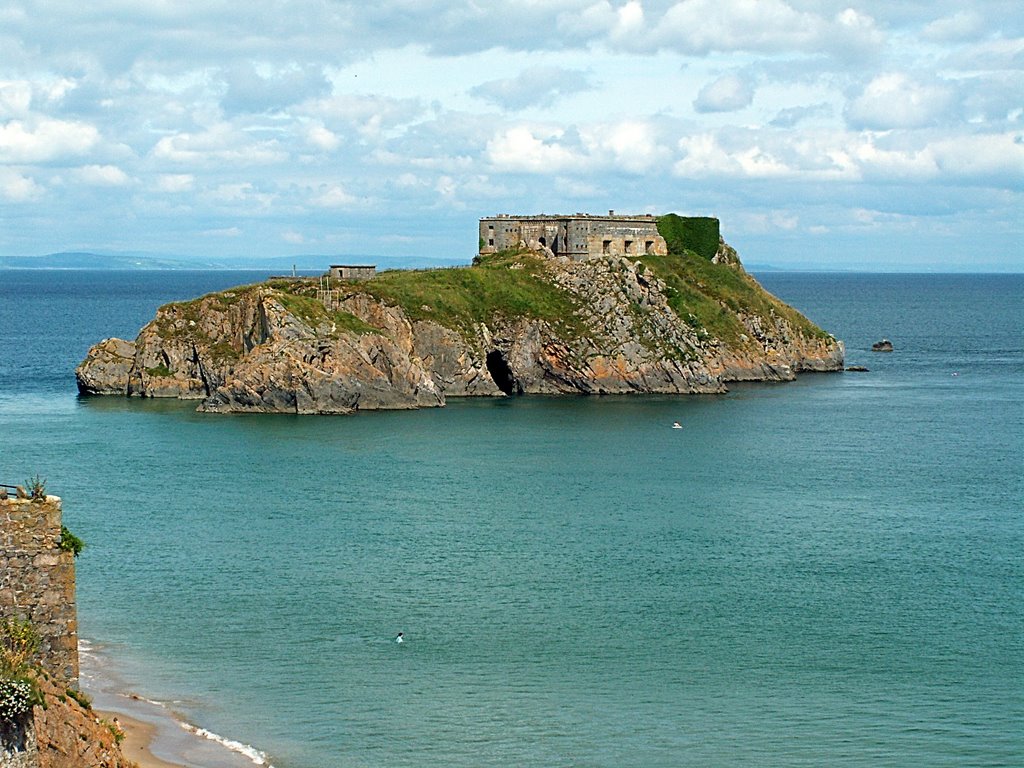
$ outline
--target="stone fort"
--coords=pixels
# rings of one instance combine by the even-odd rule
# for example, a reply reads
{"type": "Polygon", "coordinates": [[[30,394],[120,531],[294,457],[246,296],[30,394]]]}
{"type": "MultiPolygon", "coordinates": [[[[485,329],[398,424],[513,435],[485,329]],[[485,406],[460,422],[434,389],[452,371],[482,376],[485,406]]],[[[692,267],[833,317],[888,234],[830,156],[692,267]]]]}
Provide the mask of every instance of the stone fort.
{"type": "Polygon", "coordinates": [[[667,255],[667,243],[658,232],[656,218],[652,215],[617,215],[610,210],[607,216],[578,213],[571,215],[513,215],[505,214],[481,219],[479,227],[480,254],[484,255],[523,247],[553,256],[581,260],[608,255],[650,254],[667,255]]]}
{"type": "Polygon", "coordinates": [[[77,615],[75,597],[75,566],[73,553],[62,548],[62,507],[60,497],[48,496],[44,499],[0,498],[0,618],[14,618],[30,621],[40,636],[41,644],[38,661],[55,678],[76,687],[78,679],[77,615]]]}

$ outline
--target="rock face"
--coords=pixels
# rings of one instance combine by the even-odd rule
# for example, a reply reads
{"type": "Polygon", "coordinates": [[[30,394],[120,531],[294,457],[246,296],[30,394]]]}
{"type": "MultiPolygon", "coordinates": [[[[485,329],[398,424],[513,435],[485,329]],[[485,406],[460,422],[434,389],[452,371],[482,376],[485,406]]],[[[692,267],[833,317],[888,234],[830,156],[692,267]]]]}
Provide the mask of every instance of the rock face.
{"type": "Polygon", "coordinates": [[[358,410],[442,406],[446,397],[523,394],[722,393],[728,381],[789,380],[802,371],[842,371],[843,345],[767,294],[743,272],[735,252],[723,243],[713,267],[754,285],[765,299],[760,309],[734,309],[724,299],[717,311],[730,314],[743,332],[730,339],[716,337],[691,316],[684,319],[672,305],[673,290],[640,260],[614,255],[582,261],[523,253],[496,265],[470,267],[500,281],[502,270],[530,270],[538,285],[572,309],[560,316],[498,302],[475,316],[439,313],[426,303],[396,300],[387,293],[388,273],[363,283],[349,283],[332,294],[318,293],[316,282],[273,282],[209,295],[191,302],[165,305],[133,342],[109,338],[94,346],[76,372],[81,393],[200,399],[199,410],[220,412],[349,413],[358,410]]]}
{"type": "Polygon", "coordinates": [[[886,338],[872,344],[872,351],[879,352],[892,352],[894,348],[892,342],[886,338]]]}
{"type": "Polygon", "coordinates": [[[137,768],[136,764],[125,757],[119,745],[119,730],[116,725],[102,721],[94,713],[69,694],[70,689],[63,687],[45,675],[37,675],[36,680],[47,706],[36,706],[29,712],[19,716],[12,722],[0,721],[0,767],[9,768],[137,768]]]}

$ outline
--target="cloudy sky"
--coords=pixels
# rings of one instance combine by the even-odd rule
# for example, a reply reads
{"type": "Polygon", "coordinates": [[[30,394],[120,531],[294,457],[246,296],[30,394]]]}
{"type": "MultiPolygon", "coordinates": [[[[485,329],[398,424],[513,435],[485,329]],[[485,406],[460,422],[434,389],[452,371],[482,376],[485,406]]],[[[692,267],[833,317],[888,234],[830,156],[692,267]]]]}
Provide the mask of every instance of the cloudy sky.
{"type": "Polygon", "coordinates": [[[1024,11],[1019,0],[467,0],[293,0],[89,0],[6,0],[0,7],[0,255],[32,255],[64,250],[127,251],[198,255],[377,254],[469,259],[475,250],[477,218],[501,212],[675,212],[721,217],[724,234],[748,263],[883,269],[1024,269],[1024,11]]]}

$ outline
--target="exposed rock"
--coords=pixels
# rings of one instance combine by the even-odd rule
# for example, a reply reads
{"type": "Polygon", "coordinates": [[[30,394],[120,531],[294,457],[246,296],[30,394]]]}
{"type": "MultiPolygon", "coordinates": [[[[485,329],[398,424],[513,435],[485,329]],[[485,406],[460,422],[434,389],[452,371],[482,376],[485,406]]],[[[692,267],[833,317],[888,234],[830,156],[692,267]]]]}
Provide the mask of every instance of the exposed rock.
{"type": "Polygon", "coordinates": [[[121,751],[116,734],[118,729],[114,725],[101,721],[92,710],[83,706],[65,690],[49,679],[40,678],[39,682],[46,699],[46,708],[37,706],[33,709],[34,729],[39,768],[137,768],[136,764],[125,757],[121,751]]]}
{"type": "Polygon", "coordinates": [[[131,342],[116,338],[108,338],[93,346],[89,351],[85,359],[76,370],[79,388],[94,394],[127,394],[129,379],[135,360],[136,345],[131,342]]]}
{"type": "MultiPolygon", "coordinates": [[[[345,286],[346,293],[319,295],[306,284],[267,283],[164,306],[133,342],[109,339],[95,346],[76,371],[81,392],[203,399],[199,409],[214,412],[346,413],[367,409],[442,406],[448,397],[543,393],[722,393],[728,381],[789,380],[802,371],[842,371],[843,346],[770,297],[762,309],[736,310],[723,299],[721,312],[735,315],[745,331],[729,343],[712,335],[691,316],[681,319],[669,301],[675,293],[641,261],[614,255],[577,261],[562,257],[522,255],[574,310],[561,318],[495,308],[484,319],[431,321],[438,303],[419,299],[404,309],[374,296],[373,281],[345,286]]],[[[715,269],[729,270],[767,296],[741,268],[735,251],[722,242],[714,259],[715,269]]],[[[505,269],[524,270],[524,262],[512,261],[505,269]]]]}
{"type": "Polygon", "coordinates": [[[892,342],[886,338],[872,344],[872,351],[879,352],[892,352],[894,348],[892,342]]]}
{"type": "Polygon", "coordinates": [[[857,365],[855,365],[845,367],[845,371],[850,372],[867,372],[870,370],[866,367],[857,365]]]}

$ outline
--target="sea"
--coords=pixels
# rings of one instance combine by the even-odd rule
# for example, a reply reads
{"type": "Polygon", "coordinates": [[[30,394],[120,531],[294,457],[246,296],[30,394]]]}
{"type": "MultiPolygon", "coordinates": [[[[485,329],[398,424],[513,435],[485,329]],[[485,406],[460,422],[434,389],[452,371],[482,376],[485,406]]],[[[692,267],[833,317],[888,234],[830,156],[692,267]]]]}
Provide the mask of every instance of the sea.
{"type": "Polygon", "coordinates": [[[154,755],[205,768],[271,765],[281,768],[472,766],[647,768],[687,766],[1024,766],[1024,276],[762,272],[761,284],[846,343],[847,363],[869,371],[803,375],[792,383],[736,385],[725,395],[450,399],[446,408],[336,416],[199,414],[189,402],[77,396],[73,370],[93,343],[109,336],[132,338],[160,304],[267,277],[239,271],[0,271],[0,483],[20,483],[38,474],[64,503],[64,521],[87,545],[77,562],[83,686],[97,703],[158,724],[154,755]],[[893,353],[870,351],[882,337],[892,339],[893,353]]]}

